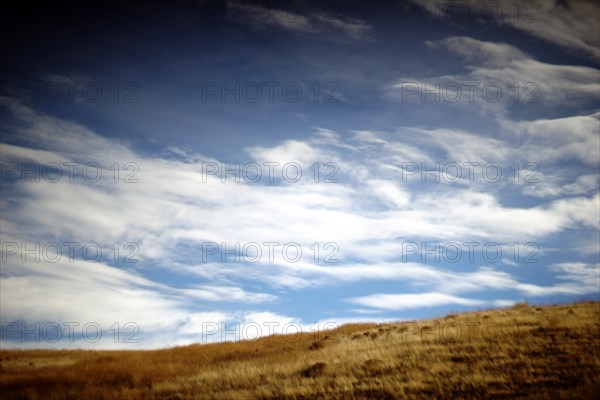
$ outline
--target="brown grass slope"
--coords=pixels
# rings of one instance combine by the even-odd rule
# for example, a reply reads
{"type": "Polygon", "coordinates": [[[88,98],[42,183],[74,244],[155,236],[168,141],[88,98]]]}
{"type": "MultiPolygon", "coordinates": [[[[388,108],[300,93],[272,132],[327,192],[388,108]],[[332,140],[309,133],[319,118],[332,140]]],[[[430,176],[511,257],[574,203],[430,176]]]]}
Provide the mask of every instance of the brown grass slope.
{"type": "Polygon", "coordinates": [[[52,351],[48,350],[0,351],[0,398],[7,399],[274,399],[332,398],[337,399],[392,399],[396,398],[437,399],[531,398],[536,399],[592,399],[600,390],[600,302],[584,302],[575,304],[537,307],[521,303],[511,308],[452,315],[435,320],[384,324],[361,324],[345,325],[334,331],[267,337],[253,341],[190,346],[151,351],[52,351]]]}

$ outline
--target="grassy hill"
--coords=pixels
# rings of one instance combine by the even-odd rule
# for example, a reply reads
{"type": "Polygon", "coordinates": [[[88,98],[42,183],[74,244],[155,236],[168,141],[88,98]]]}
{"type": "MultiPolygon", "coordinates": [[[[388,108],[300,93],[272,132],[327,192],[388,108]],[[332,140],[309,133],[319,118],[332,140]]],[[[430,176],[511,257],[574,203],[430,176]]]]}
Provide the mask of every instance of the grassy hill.
{"type": "Polygon", "coordinates": [[[449,315],[439,319],[385,324],[347,324],[334,331],[267,337],[257,340],[181,347],[152,351],[6,351],[0,351],[0,398],[5,399],[53,399],[76,398],[99,399],[250,399],[297,399],[320,398],[353,399],[392,399],[396,398],[439,399],[527,398],[542,399],[592,399],[600,390],[600,302],[583,303],[540,307],[522,304],[509,308],[449,315]]]}

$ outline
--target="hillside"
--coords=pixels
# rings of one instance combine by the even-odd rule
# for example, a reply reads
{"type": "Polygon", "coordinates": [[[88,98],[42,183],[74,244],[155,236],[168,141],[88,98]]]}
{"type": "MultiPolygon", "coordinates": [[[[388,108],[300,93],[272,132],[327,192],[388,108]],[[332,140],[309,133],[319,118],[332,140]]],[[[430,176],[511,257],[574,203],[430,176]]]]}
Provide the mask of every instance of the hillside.
{"type": "Polygon", "coordinates": [[[592,399],[594,393],[600,393],[600,302],[584,302],[542,307],[521,304],[508,308],[449,315],[439,319],[385,324],[347,324],[334,331],[288,336],[272,336],[253,341],[188,346],[154,351],[0,351],[0,396],[4,399],[52,399],[75,398],[104,399],[249,399],[305,399],[309,398],[372,399],[413,398],[424,399],[483,398],[592,399]]]}

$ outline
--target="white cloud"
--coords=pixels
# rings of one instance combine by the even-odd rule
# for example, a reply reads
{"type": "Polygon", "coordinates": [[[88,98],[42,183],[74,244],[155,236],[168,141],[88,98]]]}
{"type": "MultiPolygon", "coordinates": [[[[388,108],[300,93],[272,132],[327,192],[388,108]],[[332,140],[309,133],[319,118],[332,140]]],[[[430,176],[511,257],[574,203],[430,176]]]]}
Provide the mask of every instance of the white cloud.
{"type": "MultiPolygon", "coordinates": [[[[137,241],[143,249],[142,254],[155,259],[166,256],[180,241],[249,242],[298,242],[307,247],[314,243],[338,242],[348,256],[369,252],[365,237],[388,241],[400,237],[497,238],[507,240],[511,238],[534,238],[556,232],[584,221],[565,204],[571,203],[584,212],[593,211],[593,204],[584,197],[544,207],[517,208],[503,206],[495,195],[479,193],[475,187],[439,187],[436,192],[413,192],[402,181],[400,167],[394,167],[394,160],[411,151],[412,144],[379,139],[371,132],[367,144],[377,146],[370,151],[345,155],[323,147],[318,143],[291,141],[269,148],[248,149],[256,161],[300,162],[307,179],[296,184],[269,186],[245,182],[221,182],[220,177],[203,175],[201,164],[140,156],[115,143],[100,143],[105,140],[88,132],[83,141],[97,142],[107,150],[99,154],[95,148],[66,154],[58,150],[66,136],[71,138],[70,148],[78,145],[69,125],[46,117],[28,117],[33,127],[40,128],[46,145],[55,152],[36,153],[23,146],[3,146],[3,159],[16,160],[26,154],[44,162],[54,159],[84,163],[89,159],[103,158],[104,166],[126,154],[139,168],[139,183],[114,183],[109,179],[93,184],[80,181],[72,183],[65,178],[56,183],[43,182],[15,187],[21,192],[20,206],[12,206],[7,222],[13,219],[45,235],[53,234],[111,243],[117,241],[137,241]],[[340,163],[339,183],[314,183],[307,166],[318,160],[335,160],[340,163]],[[67,129],[60,135],[54,135],[60,124],[67,129]],[[372,206],[378,202],[387,206],[377,209],[372,206]],[[444,197],[443,205],[437,200],[441,191],[444,197]],[[516,223],[524,218],[530,222],[525,225],[516,223]],[[371,152],[381,154],[381,158],[371,157],[371,152]],[[61,231],[57,233],[57,218],[61,231]]],[[[431,145],[446,150],[452,159],[478,159],[484,156],[503,158],[518,150],[499,140],[478,138],[466,132],[439,130],[421,131],[419,136],[428,138],[431,145]]],[[[364,145],[359,136],[354,139],[357,149],[364,145]]],[[[38,130],[25,128],[31,134],[38,130]]],[[[433,158],[420,150],[428,159],[433,158]]]]}
{"type": "Polygon", "coordinates": [[[229,1],[227,5],[230,11],[230,17],[235,21],[251,25],[256,29],[264,29],[268,27],[278,27],[297,33],[319,35],[327,39],[336,41],[341,40],[372,41],[372,26],[361,20],[332,14],[326,11],[310,7],[304,10],[292,11],[280,9],[273,9],[258,5],[252,5],[242,4],[236,1],[229,1]]]}
{"type": "Polygon", "coordinates": [[[468,73],[459,75],[449,75],[434,77],[404,77],[388,86],[393,94],[399,94],[409,99],[402,91],[406,85],[425,84],[430,90],[439,84],[438,96],[443,96],[444,101],[454,107],[474,107],[487,112],[492,116],[501,117],[505,115],[507,107],[514,104],[526,105],[536,103],[546,106],[574,106],[599,99],[600,85],[598,69],[589,67],[572,65],[555,65],[539,61],[515,47],[505,43],[487,42],[463,36],[457,36],[434,41],[427,41],[426,44],[433,49],[446,49],[465,58],[468,73]],[[454,103],[457,92],[457,84],[461,91],[458,102],[454,103]],[[484,91],[485,85],[496,85],[489,88],[484,91]]]}
{"type": "MultiPolygon", "coordinates": [[[[509,274],[486,268],[465,274],[417,263],[397,263],[403,241],[435,238],[442,241],[492,240],[501,242],[536,241],[568,229],[598,229],[598,196],[589,177],[579,181],[589,189],[572,198],[561,198],[528,206],[507,206],[494,186],[485,194],[478,186],[441,184],[430,190],[401,182],[399,161],[413,155],[435,161],[435,152],[446,152],[450,158],[491,157],[506,159],[522,150],[509,140],[478,138],[465,130],[408,130],[418,138],[358,130],[351,141],[342,144],[338,133],[319,127],[315,136],[304,141],[286,141],[271,147],[255,147],[247,150],[255,161],[302,162],[302,168],[331,159],[340,165],[339,184],[314,183],[310,178],[294,184],[239,183],[203,173],[202,160],[217,160],[174,150],[166,158],[138,154],[125,143],[108,140],[80,125],[46,116],[11,101],[6,102],[20,125],[10,128],[23,139],[21,145],[2,145],[2,162],[99,162],[108,179],[93,183],[81,179],[10,184],[10,194],[2,197],[2,242],[97,241],[105,250],[115,242],[137,242],[142,265],[129,270],[81,261],[49,265],[30,262],[3,265],[1,284],[3,318],[74,320],[98,319],[106,328],[116,321],[138,321],[141,329],[152,332],[147,347],[196,341],[203,322],[250,321],[267,310],[231,310],[231,304],[263,307],[286,296],[284,291],[367,280],[398,280],[416,288],[430,287],[428,294],[365,298],[360,305],[371,306],[387,300],[398,309],[436,304],[484,304],[479,300],[461,297],[461,293],[485,288],[518,291],[531,296],[590,293],[591,285],[581,285],[581,269],[560,272],[562,283],[547,287],[517,280],[509,274]],[[214,258],[201,263],[199,247],[204,242],[226,242],[228,247],[253,242],[263,246],[263,259],[257,264],[226,262],[214,258]],[[151,281],[141,275],[148,264],[163,272],[177,272],[193,279],[180,289],[151,281]],[[139,167],[138,183],[113,182],[110,167],[116,160],[132,162],[139,167]],[[302,246],[303,257],[295,263],[281,259],[281,246],[292,241],[302,246]],[[337,264],[322,264],[328,241],[338,245],[337,264]],[[280,291],[276,294],[246,289],[240,282],[253,281],[280,291]],[[270,263],[264,242],[279,241],[275,262],[270,263]],[[314,242],[319,244],[320,262],[314,261],[314,242]]],[[[532,144],[547,126],[521,123],[515,137],[529,137],[527,151],[539,151],[532,144]]],[[[581,117],[576,133],[584,141],[588,136],[589,117],[581,117]]],[[[564,126],[550,133],[555,149],[561,149],[564,126]]],[[[593,165],[593,154],[584,157],[572,149],[563,155],[593,165]]],[[[298,321],[292,317],[266,315],[280,322],[298,321]]]]}
{"type": "Polygon", "coordinates": [[[202,285],[200,286],[196,286],[190,289],[182,289],[178,291],[184,296],[194,298],[211,301],[239,302],[250,303],[258,303],[276,300],[277,296],[263,293],[247,292],[242,289],[243,288],[228,286],[216,286],[202,285]]]}
{"type": "Polygon", "coordinates": [[[524,154],[528,154],[533,159],[544,163],[576,159],[587,165],[592,166],[600,165],[600,113],[595,113],[591,115],[584,115],[553,119],[544,119],[532,121],[502,121],[505,129],[521,141],[520,151],[524,154]]]}
{"type": "Polygon", "coordinates": [[[509,25],[541,39],[558,45],[570,52],[582,53],[590,57],[598,58],[600,54],[600,33],[597,21],[597,16],[600,12],[600,8],[597,2],[582,0],[568,0],[560,3],[554,0],[532,0],[523,3],[495,2],[489,2],[473,3],[450,0],[437,0],[435,1],[415,1],[415,4],[419,5],[438,17],[452,18],[451,10],[453,6],[457,6],[460,12],[461,6],[464,18],[467,7],[471,6],[470,10],[482,13],[486,18],[493,18],[497,22],[509,25]]]}
{"type": "Polygon", "coordinates": [[[394,206],[401,208],[408,205],[410,201],[410,194],[399,185],[392,181],[380,180],[375,179],[367,182],[368,189],[384,201],[394,206]]]}
{"type": "Polygon", "coordinates": [[[486,267],[470,273],[458,274],[448,274],[440,278],[436,287],[442,292],[455,294],[460,293],[484,291],[491,289],[500,290],[516,290],[525,296],[538,297],[553,295],[583,295],[596,293],[598,289],[599,269],[598,265],[591,265],[583,263],[564,263],[551,266],[553,270],[562,273],[556,276],[558,282],[552,285],[544,286],[519,281],[506,272],[496,270],[486,267]]]}
{"type": "Polygon", "coordinates": [[[421,285],[440,290],[432,292],[404,294],[375,294],[347,299],[351,303],[380,310],[398,311],[453,304],[467,306],[504,306],[512,304],[513,300],[487,300],[461,297],[456,294],[471,292],[483,292],[490,289],[503,290],[516,290],[526,296],[537,297],[552,295],[581,295],[597,293],[600,282],[600,265],[591,265],[583,263],[564,263],[554,265],[553,269],[563,274],[557,276],[559,283],[549,286],[543,286],[520,282],[516,280],[506,272],[496,271],[490,268],[482,268],[475,272],[459,274],[447,272],[443,272],[431,277],[428,281],[422,280],[421,285]]]}
{"type": "Polygon", "coordinates": [[[401,310],[416,309],[426,307],[430,307],[453,304],[467,306],[480,306],[487,303],[479,300],[463,298],[439,293],[420,293],[418,294],[375,294],[367,296],[351,298],[349,301],[355,304],[381,309],[397,311],[401,310]]]}
{"type": "Polygon", "coordinates": [[[439,41],[452,50],[460,53],[470,59],[464,48],[469,48],[480,57],[480,66],[471,66],[471,75],[476,78],[503,82],[507,87],[514,82],[533,82],[539,86],[539,96],[532,96],[531,101],[537,97],[545,103],[562,103],[566,100],[572,101],[580,97],[585,97],[597,100],[600,85],[598,81],[599,71],[592,67],[564,65],[555,65],[541,62],[525,55],[515,47],[503,44],[484,42],[465,37],[455,37],[439,41]]]}
{"type": "Polygon", "coordinates": [[[523,187],[522,193],[531,196],[545,198],[549,197],[570,196],[576,196],[587,195],[597,191],[600,186],[600,176],[591,174],[587,174],[579,176],[573,181],[564,177],[560,174],[552,175],[544,174],[538,171],[535,179],[539,181],[523,187]]]}
{"type": "MultiPolygon", "coordinates": [[[[255,146],[245,149],[253,159],[261,163],[266,162],[278,162],[282,167],[289,163],[299,163],[301,167],[305,170],[304,173],[310,173],[308,169],[314,162],[329,162],[329,157],[320,149],[312,146],[304,142],[295,140],[289,140],[277,146],[268,148],[255,146]]],[[[290,176],[290,179],[293,180],[295,176],[290,176]]]]}
{"type": "Polygon", "coordinates": [[[524,18],[506,18],[504,22],[508,23],[517,28],[525,31],[541,39],[553,42],[567,49],[580,51],[596,58],[600,57],[600,33],[597,21],[597,16],[600,12],[600,7],[597,2],[581,0],[571,0],[565,3],[548,0],[535,0],[528,5],[535,10],[534,22],[529,22],[524,18]]]}

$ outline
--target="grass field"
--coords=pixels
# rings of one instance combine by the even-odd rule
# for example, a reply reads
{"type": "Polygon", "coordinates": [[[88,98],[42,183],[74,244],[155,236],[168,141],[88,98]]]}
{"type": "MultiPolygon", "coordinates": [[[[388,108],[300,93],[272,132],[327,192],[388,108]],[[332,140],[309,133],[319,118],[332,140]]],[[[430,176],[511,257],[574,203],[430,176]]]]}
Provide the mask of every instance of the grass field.
{"type": "Polygon", "coordinates": [[[516,305],[510,308],[449,315],[439,319],[385,324],[350,324],[331,331],[283,336],[277,335],[250,341],[197,345],[150,351],[0,350],[0,399],[60,399],[71,398],[94,399],[297,399],[320,398],[353,399],[392,399],[396,398],[441,399],[525,398],[544,399],[593,399],[600,389],[600,302],[584,302],[551,306],[516,305]]]}

